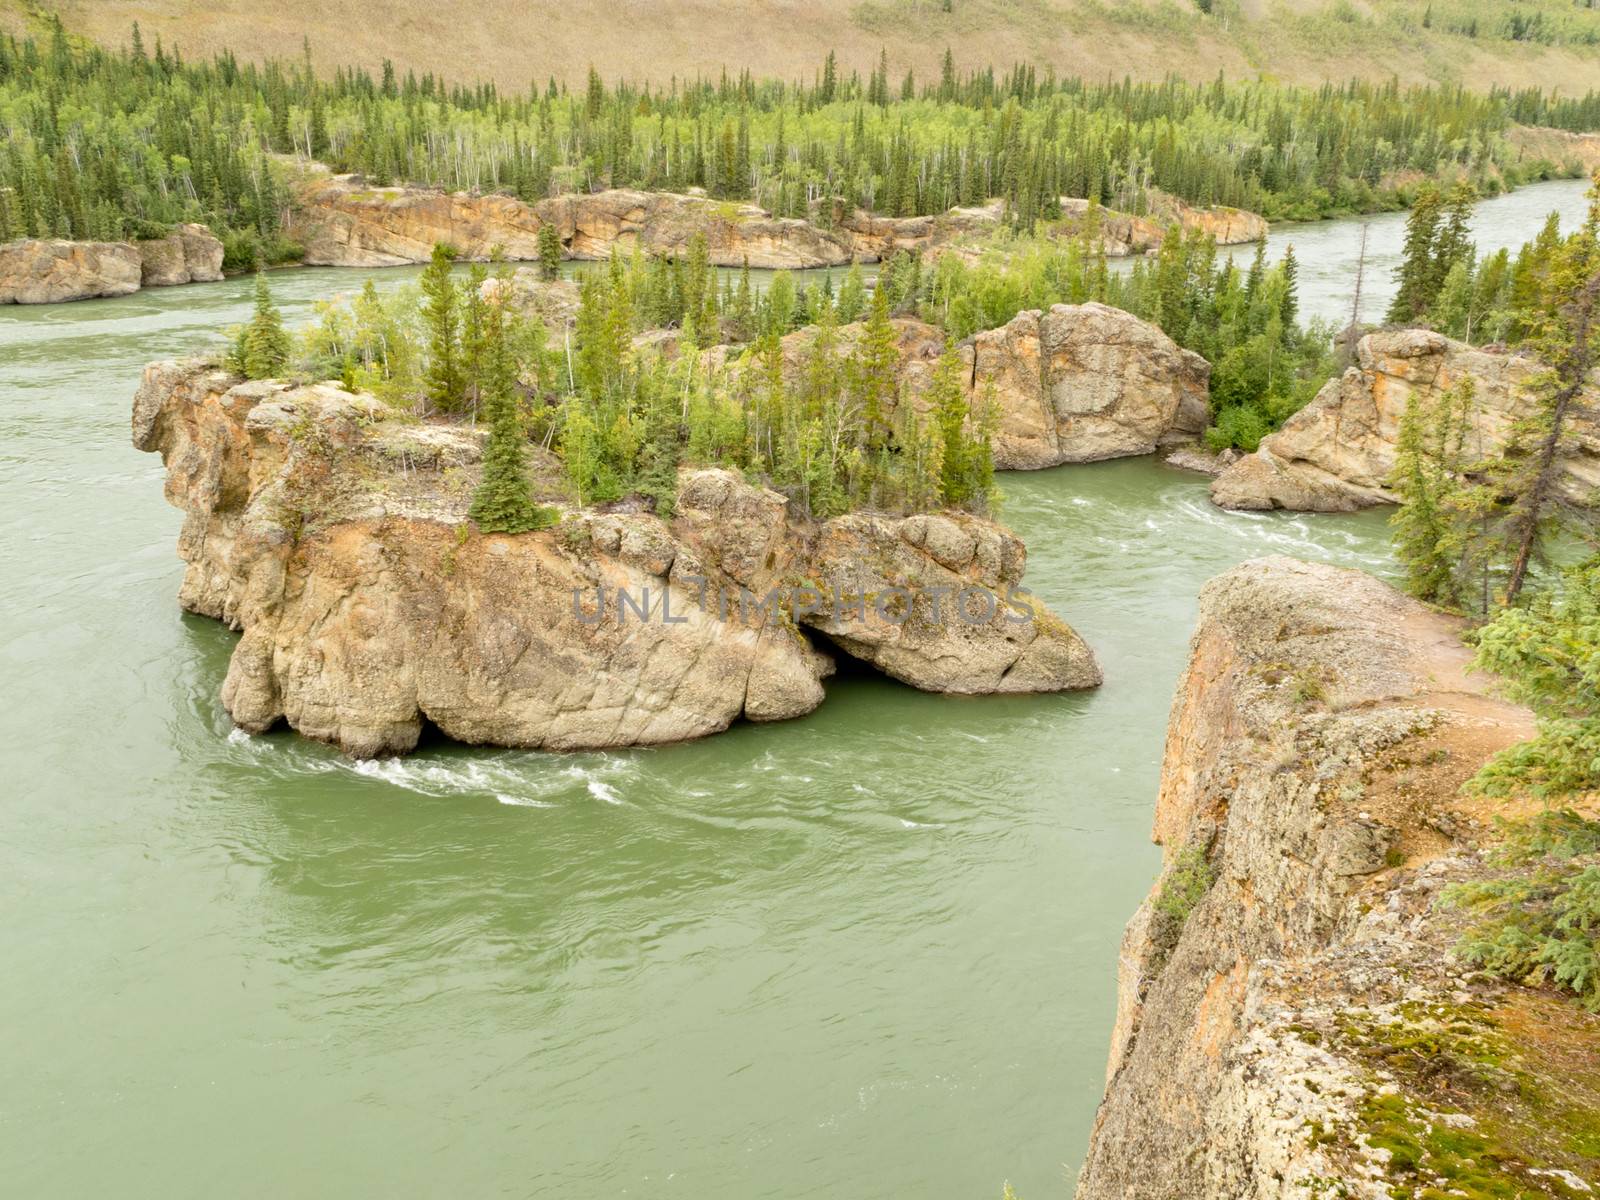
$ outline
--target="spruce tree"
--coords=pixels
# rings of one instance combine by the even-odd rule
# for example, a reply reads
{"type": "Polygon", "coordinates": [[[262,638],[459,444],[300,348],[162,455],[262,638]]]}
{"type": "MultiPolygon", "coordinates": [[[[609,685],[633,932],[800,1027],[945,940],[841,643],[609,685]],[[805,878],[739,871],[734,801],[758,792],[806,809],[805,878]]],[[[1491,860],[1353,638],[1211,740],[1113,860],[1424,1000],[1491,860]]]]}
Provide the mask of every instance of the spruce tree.
{"type": "Polygon", "coordinates": [[[973,457],[966,427],[969,414],[969,405],[963,389],[961,377],[962,362],[952,343],[948,345],[935,366],[927,397],[942,450],[937,493],[945,505],[960,506],[971,500],[973,492],[973,457]]]}
{"type": "MultiPolygon", "coordinates": [[[[1425,316],[1435,294],[1434,248],[1439,226],[1441,201],[1438,190],[1433,184],[1426,184],[1419,190],[1407,220],[1402,262],[1396,271],[1398,290],[1385,318],[1391,324],[1412,324],[1425,316]]],[[[1437,281],[1442,286],[1442,276],[1437,281]]]]}
{"type": "Polygon", "coordinates": [[[258,270],[255,284],[253,317],[241,332],[236,365],[250,379],[262,379],[280,376],[288,366],[291,347],[291,341],[271,296],[265,275],[258,270]]]}
{"type": "Polygon", "coordinates": [[[428,338],[428,364],[425,375],[426,397],[435,408],[446,411],[455,410],[461,402],[462,384],[459,358],[460,314],[458,293],[451,275],[451,266],[456,254],[448,247],[441,243],[434,245],[429,264],[422,272],[419,283],[424,296],[422,311],[428,338]]]}
{"type": "Polygon", "coordinates": [[[1467,434],[1471,427],[1474,386],[1469,376],[1443,395],[1431,400],[1414,393],[1407,405],[1398,430],[1396,464],[1389,482],[1401,502],[1390,520],[1395,554],[1405,568],[1407,590],[1424,601],[1455,609],[1463,608],[1468,597],[1477,528],[1476,507],[1471,501],[1472,488],[1467,481],[1467,434]]]}
{"type": "Polygon", "coordinates": [[[1600,181],[1595,182],[1587,223],[1558,250],[1550,267],[1543,305],[1529,345],[1548,366],[1532,386],[1533,411],[1515,423],[1507,446],[1500,484],[1511,499],[1501,534],[1511,562],[1504,596],[1507,604],[1515,604],[1554,524],[1564,515],[1579,515],[1566,502],[1561,485],[1566,463],[1573,452],[1570,424],[1577,411],[1600,352],[1600,181]]]}
{"type": "Polygon", "coordinates": [[[562,246],[559,234],[552,223],[546,222],[540,226],[538,233],[538,271],[541,279],[549,281],[558,279],[562,258],[562,246]]]}
{"type": "Polygon", "coordinates": [[[521,533],[546,527],[554,523],[557,514],[535,502],[526,473],[526,436],[515,393],[515,368],[508,342],[507,319],[499,295],[485,307],[485,404],[490,420],[490,431],[484,453],[482,478],[469,510],[469,516],[484,533],[521,533]]]}

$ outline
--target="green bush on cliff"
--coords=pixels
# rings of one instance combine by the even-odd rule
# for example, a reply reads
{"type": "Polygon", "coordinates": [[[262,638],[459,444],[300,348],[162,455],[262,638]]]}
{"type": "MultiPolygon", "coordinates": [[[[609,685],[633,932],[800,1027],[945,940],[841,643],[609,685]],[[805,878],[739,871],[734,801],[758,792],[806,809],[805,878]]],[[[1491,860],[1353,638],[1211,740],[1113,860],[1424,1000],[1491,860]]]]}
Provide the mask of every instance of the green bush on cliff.
{"type": "Polygon", "coordinates": [[[1590,1011],[1600,1011],[1600,823],[1565,810],[1548,812],[1511,829],[1502,863],[1517,870],[1502,878],[1456,886],[1447,893],[1446,902],[1475,911],[1482,918],[1462,941],[1458,950],[1464,957],[1505,978],[1531,984],[1550,983],[1577,996],[1590,1011]]]}
{"type": "Polygon", "coordinates": [[[1186,923],[1195,908],[1215,884],[1217,876],[1203,846],[1193,845],[1181,850],[1163,877],[1160,890],[1153,902],[1149,930],[1149,938],[1156,951],[1156,962],[1163,963],[1177,944],[1186,923]]]}

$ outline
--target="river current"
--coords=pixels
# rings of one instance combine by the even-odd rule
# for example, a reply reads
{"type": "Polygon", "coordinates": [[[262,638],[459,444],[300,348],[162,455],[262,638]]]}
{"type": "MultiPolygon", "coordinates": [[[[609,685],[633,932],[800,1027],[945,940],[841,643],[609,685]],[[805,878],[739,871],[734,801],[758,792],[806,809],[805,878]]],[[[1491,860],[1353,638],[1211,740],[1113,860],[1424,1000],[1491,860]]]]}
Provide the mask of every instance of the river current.
{"type": "MultiPolygon", "coordinates": [[[[1208,505],[1205,480],[1145,459],[1004,476],[1005,518],[1030,547],[1028,583],[1094,645],[1107,681],[1090,695],[978,698],[928,696],[860,672],[845,672],[814,716],[664,749],[556,756],[429,744],[409,759],[358,764],[286,732],[251,738],[232,731],[217,696],[235,634],[177,609],[179,512],[163,502],[160,462],[129,447],[129,402],[144,362],[204,348],[248,311],[249,281],[233,280],[96,302],[0,311],[0,668],[9,687],[0,722],[0,1027],[6,1030],[0,1140],[8,1191],[39,1196],[681,1196],[698,1200],[997,1197],[1006,1179],[1028,1200],[1068,1194],[1103,1082],[1121,927],[1148,888],[1159,858],[1148,839],[1166,717],[1204,581],[1239,561],[1279,552],[1389,572],[1385,516],[1228,515],[1208,505]]],[[[1273,234],[1296,245],[1306,311],[1347,312],[1356,223],[1328,222],[1273,234]]],[[[1484,204],[1479,236],[1520,243],[1553,207],[1580,212],[1582,185],[1550,183],[1484,204]]],[[[300,269],[273,277],[287,318],[306,320],[311,300],[358,286],[365,272],[300,269]]],[[[1367,252],[1373,309],[1382,304],[1402,217],[1375,218],[1367,252]]],[[[415,272],[372,272],[386,285],[415,272]]]]}

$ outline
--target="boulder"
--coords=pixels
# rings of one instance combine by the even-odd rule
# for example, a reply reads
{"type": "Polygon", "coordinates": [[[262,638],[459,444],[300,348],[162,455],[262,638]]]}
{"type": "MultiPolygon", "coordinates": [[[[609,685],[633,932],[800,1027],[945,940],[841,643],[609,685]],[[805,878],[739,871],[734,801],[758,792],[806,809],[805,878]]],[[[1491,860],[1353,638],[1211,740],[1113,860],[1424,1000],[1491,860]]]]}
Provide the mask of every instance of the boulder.
{"type": "Polygon", "coordinates": [[[41,304],[126,295],[139,290],[142,263],[137,247],[125,242],[81,242],[58,239],[23,239],[0,245],[0,303],[41,304]]]}
{"type": "Polygon", "coordinates": [[[210,282],[222,279],[223,244],[205,225],[188,223],[178,227],[165,238],[140,240],[137,245],[141,261],[141,287],[171,286],[194,282],[210,282]]]}
{"type": "Polygon", "coordinates": [[[891,631],[825,603],[822,588],[887,587],[946,579],[973,588],[1015,584],[1022,577],[1021,543],[998,527],[973,517],[845,517],[817,525],[790,515],[785,499],[724,469],[684,470],[670,523],[633,504],[589,511],[569,505],[559,461],[533,447],[530,481],[543,501],[567,510],[559,527],[517,536],[477,534],[466,516],[481,470],[484,428],[395,418],[379,400],[326,385],[243,382],[201,361],[150,365],[133,403],[133,443],[164,458],[167,498],[186,512],[178,550],[187,565],[179,603],[240,630],[221,696],[237,725],[254,733],[280,722],[360,756],[409,751],[428,721],[460,741],[556,750],[654,744],[708,735],[739,719],[774,720],[802,715],[820,703],[831,660],[803,630],[808,626],[917,687],[958,692],[1049,690],[1093,685],[1100,679],[1088,649],[1059,618],[1022,596],[1006,622],[920,621],[891,631]],[[870,581],[857,571],[854,555],[873,555],[870,581]]]}
{"type": "Polygon", "coordinates": [[[1101,303],[1023,311],[1005,326],[981,333],[962,347],[975,399],[991,391],[1001,410],[993,447],[997,467],[1027,469],[1153,453],[1161,446],[1197,437],[1209,421],[1209,364],[1199,355],[1181,348],[1156,326],[1101,303]]]}
{"type": "MultiPolygon", "coordinates": [[[[1467,445],[1477,454],[1490,455],[1504,445],[1513,423],[1531,409],[1527,390],[1543,368],[1530,357],[1476,349],[1428,330],[1404,329],[1369,334],[1358,343],[1357,364],[1327,383],[1308,405],[1260,443],[1258,450],[1234,463],[1211,486],[1212,501],[1224,508],[1347,511],[1395,501],[1388,481],[1396,463],[1400,421],[1412,400],[1434,401],[1465,377],[1475,383],[1467,445]]],[[[1565,455],[1565,488],[1576,498],[1600,486],[1600,428],[1593,415],[1600,392],[1600,378],[1597,374],[1586,403],[1571,421],[1572,443],[1565,455]]]]}
{"type": "Polygon", "coordinates": [[[971,694],[1046,692],[1097,687],[1103,679],[1092,652],[1079,635],[1020,589],[1026,553],[1020,539],[991,523],[965,514],[923,514],[897,519],[854,513],[825,523],[810,559],[812,576],[821,583],[818,611],[801,618],[853,656],[920,690],[971,694]]]}

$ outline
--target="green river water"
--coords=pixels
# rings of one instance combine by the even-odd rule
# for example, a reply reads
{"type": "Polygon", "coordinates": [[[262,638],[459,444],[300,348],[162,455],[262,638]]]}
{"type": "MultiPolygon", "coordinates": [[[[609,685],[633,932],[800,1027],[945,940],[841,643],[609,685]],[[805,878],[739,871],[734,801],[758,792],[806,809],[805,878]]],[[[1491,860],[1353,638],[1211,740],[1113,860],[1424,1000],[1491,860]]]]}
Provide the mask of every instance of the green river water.
{"type": "MultiPolygon", "coordinates": [[[[1204,480],[1142,459],[1005,477],[1005,519],[1030,546],[1029,585],[1091,641],[1106,671],[1105,687],[1088,695],[955,699],[848,672],[813,717],[665,749],[568,756],[428,746],[410,759],[358,764],[285,732],[254,739],[232,732],[217,695],[235,634],[177,610],[179,513],[161,499],[162,466],[128,445],[128,406],[143,363],[203,347],[246,312],[249,282],[235,280],[90,303],[0,311],[0,652],[9,701],[0,712],[0,1156],[7,1194],[45,1197],[680,1196],[703,1200],[996,1197],[1008,1178],[1028,1200],[1068,1194],[1102,1084],[1121,927],[1147,889],[1159,857],[1147,840],[1165,724],[1203,581],[1238,561],[1273,552],[1388,570],[1385,518],[1223,514],[1207,504],[1204,480]]],[[[1348,225],[1296,231],[1308,306],[1338,307],[1338,274],[1307,241],[1348,239],[1348,225]]],[[[273,278],[285,314],[303,320],[311,299],[358,285],[363,273],[302,269],[273,278]]],[[[1554,203],[1570,210],[1582,188],[1550,185],[1511,196],[1525,237],[1554,203]]]]}

